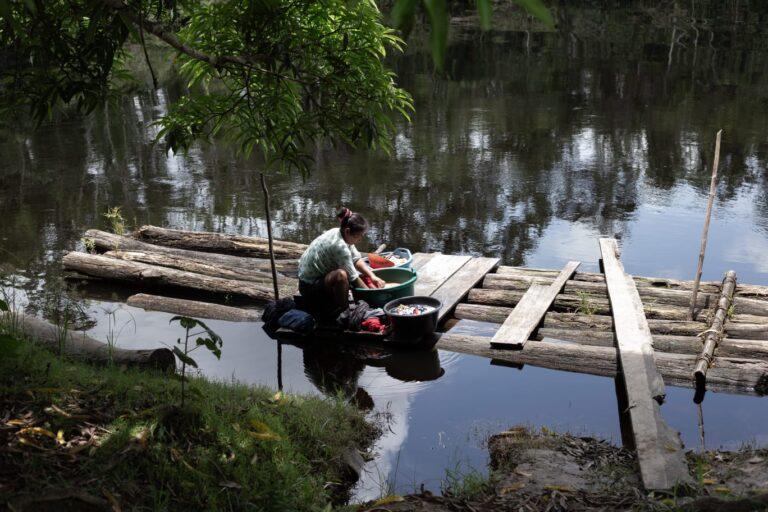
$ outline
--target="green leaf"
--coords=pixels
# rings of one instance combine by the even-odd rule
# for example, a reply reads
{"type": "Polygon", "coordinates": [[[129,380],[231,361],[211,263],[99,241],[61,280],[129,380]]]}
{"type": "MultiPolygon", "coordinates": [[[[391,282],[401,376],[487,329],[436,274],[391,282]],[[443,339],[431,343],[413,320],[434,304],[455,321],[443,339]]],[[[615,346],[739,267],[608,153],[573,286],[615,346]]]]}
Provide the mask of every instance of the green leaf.
{"type": "Polygon", "coordinates": [[[212,339],[208,338],[197,338],[196,342],[197,346],[203,345],[208,348],[219,360],[221,355],[221,350],[217,346],[216,342],[212,339]]]}
{"type": "Polygon", "coordinates": [[[477,7],[480,23],[482,30],[486,31],[491,29],[492,25],[492,9],[491,0],[476,0],[477,7]]]}
{"type": "Polygon", "coordinates": [[[168,323],[173,323],[174,321],[178,321],[182,327],[187,329],[191,329],[200,324],[198,320],[188,317],[184,316],[174,316],[168,323]]]}
{"type": "Polygon", "coordinates": [[[442,71],[443,69],[448,32],[449,19],[446,0],[424,0],[424,4],[430,18],[430,46],[434,63],[438,71],[442,71]]]}
{"type": "Polygon", "coordinates": [[[402,31],[403,34],[407,36],[411,31],[415,17],[415,10],[419,0],[397,0],[394,5],[391,12],[391,18],[393,26],[402,31]]]}
{"type": "Polygon", "coordinates": [[[187,355],[178,347],[174,346],[173,349],[174,354],[184,363],[193,367],[198,368],[196,361],[187,355]]]}
{"type": "Polygon", "coordinates": [[[529,13],[551,29],[555,28],[554,20],[548,8],[543,4],[541,0],[513,0],[529,13]]]}
{"type": "Polygon", "coordinates": [[[7,302],[2,299],[0,299],[0,312],[7,312],[9,311],[9,307],[7,303],[7,302]]]}
{"type": "Polygon", "coordinates": [[[6,357],[15,355],[18,350],[21,346],[23,342],[9,335],[5,334],[0,334],[0,354],[2,354],[2,357],[6,357]]]}

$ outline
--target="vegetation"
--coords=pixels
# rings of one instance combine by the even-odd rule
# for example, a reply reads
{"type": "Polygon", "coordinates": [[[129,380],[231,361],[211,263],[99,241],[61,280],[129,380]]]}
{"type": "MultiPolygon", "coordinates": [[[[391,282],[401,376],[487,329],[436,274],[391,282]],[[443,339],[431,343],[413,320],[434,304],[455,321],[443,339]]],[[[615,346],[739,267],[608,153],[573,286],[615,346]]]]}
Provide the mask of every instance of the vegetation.
{"type": "Polygon", "coordinates": [[[200,378],[189,379],[190,392],[184,409],[172,406],[179,396],[178,382],[170,377],[108,367],[101,369],[61,359],[33,345],[4,334],[0,337],[0,401],[4,414],[0,435],[4,449],[0,455],[0,502],[22,509],[46,505],[58,508],[86,509],[96,506],[127,509],[184,510],[319,510],[343,494],[346,471],[342,454],[352,446],[367,446],[374,433],[361,414],[338,400],[277,395],[266,389],[210,382],[200,378]]]}

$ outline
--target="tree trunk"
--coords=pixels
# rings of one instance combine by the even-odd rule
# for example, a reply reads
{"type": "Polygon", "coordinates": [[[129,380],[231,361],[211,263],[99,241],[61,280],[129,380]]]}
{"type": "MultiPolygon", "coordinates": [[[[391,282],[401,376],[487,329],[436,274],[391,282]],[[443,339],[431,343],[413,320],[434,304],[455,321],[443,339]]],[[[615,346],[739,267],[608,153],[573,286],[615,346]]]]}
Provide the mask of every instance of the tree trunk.
{"type": "Polygon", "coordinates": [[[238,308],[211,303],[146,294],[131,295],[127,300],[127,305],[153,311],[160,311],[190,317],[240,322],[259,322],[262,312],[258,310],[238,308]]]}
{"type": "MultiPolygon", "coordinates": [[[[589,312],[602,315],[611,314],[610,304],[607,298],[591,294],[584,294],[580,295],[563,293],[558,295],[552,306],[555,311],[578,312],[584,313],[589,312]]],[[[504,306],[515,306],[525,293],[518,290],[483,289],[474,289],[469,292],[467,300],[469,303],[504,306]]],[[[677,306],[648,301],[643,304],[646,317],[650,319],[685,320],[689,318],[687,306],[677,306]]],[[[735,323],[751,323],[768,325],[768,316],[763,316],[740,314],[735,314],[732,318],[735,323]]]]}
{"type": "MultiPolygon", "coordinates": [[[[436,348],[480,356],[515,364],[526,364],[551,369],[611,377],[617,377],[617,350],[613,348],[582,345],[573,343],[561,343],[540,341],[526,344],[522,350],[491,349],[489,337],[445,333],[439,339],[436,348]]],[[[768,382],[768,363],[748,359],[718,358],[718,366],[711,369],[708,378],[710,389],[732,392],[755,393],[756,388],[763,390],[768,382]]],[[[655,353],[656,364],[666,384],[684,387],[692,387],[693,383],[690,377],[697,356],[692,355],[655,353]]]]}
{"type": "Polygon", "coordinates": [[[706,378],[708,370],[714,359],[714,352],[724,334],[726,319],[728,310],[731,304],[736,283],[736,275],[735,271],[728,271],[724,279],[722,289],[723,290],[711,325],[703,339],[703,347],[699,355],[694,371],[694,378],[698,389],[703,390],[706,384],[706,378]]]}
{"type": "MultiPolygon", "coordinates": [[[[110,349],[108,345],[77,331],[69,331],[63,332],[56,326],[39,318],[21,313],[14,313],[20,316],[20,327],[22,332],[34,342],[42,344],[51,351],[58,353],[60,337],[65,336],[62,346],[64,355],[102,364],[110,363],[110,349]]],[[[140,367],[145,368],[156,368],[165,371],[175,371],[175,357],[170,349],[164,348],[140,350],[132,350],[114,347],[111,351],[111,359],[114,364],[140,367]]],[[[3,317],[10,313],[3,313],[3,317]]]]}
{"type": "MultiPolygon", "coordinates": [[[[151,243],[171,247],[208,252],[216,252],[246,256],[269,257],[269,244],[266,238],[218,233],[186,231],[149,226],[143,226],[133,233],[133,237],[151,243]]],[[[299,258],[306,249],[308,245],[291,242],[274,240],[274,255],[279,258],[299,258]]]]}
{"type": "MultiPolygon", "coordinates": [[[[604,331],[611,331],[613,327],[612,317],[604,315],[587,315],[560,313],[550,311],[544,316],[543,327],[577,330],[604,331]]],[[[455,318],[497,323],[503,323],[511,311],[511,307],[490,306],[474,304],[458,304],[454,314],[455,318]]],[[[706,330],[708,326],[704,322],[698,321],[655,319],[649,319],[648,323],[652,333],[657,334],[695,336],[706,330]]],[[[729,323],[726,329],[728,336],[739,339],[762,340],[768,340],[768,325],[729,323]]]]}
{"type": "Polygon", "coordinates": [[[183,288],[224,295],[229,295],[248,298],[260,302],[265,302],[272,299],[272,288],[251,282],[218,278],[169,268],[150,265],[142,263],[111,258],[105,256],[74,252],[70,252],[63,257],[62,262],[65,269],[74,271],[87,275],[124,282],[130,284],[141,284],[160,287],[167,286],[183,288]]]}
{"type": "MultiPolygon", "coordinates": [[[[219,278],[254,282],[266,286],[272,286],[272,274],[259,270],[247,270],[239,268],[206,263],[180,256],[159,253],[138,251],[107,251],[104,256],[176,269],[219,278]]],[[[278,274],[277,278],[279,287],[293,290],[298,289],[298,281],[278,274]]]]}
{"type": "MultiPolygon", "coordinates": [[[[633,276],[637,287],[652,287],[692,291],[694,282],[690,281],[666,278],[633,276]]],[[[557,276],[559,270],[506,266],[499,266],[496,271],[497,275],[542,277],[553,279],[557,276]]],[[[749,297],[768,297],[768,286],[743,284],[738,284],[736,290],[736,296],[749,297]]],[[[606,283],[602,273],[577,272],[572,279],[580,281],[606,283]]],[[[700,282],[699,292],[720,294],[720,282],[700,282]]]]}
{"type": "MultiPolygon", "coordinates": [[[[670,288],[659,288],[651,286],[637,286],[638,291],[644,302],[683,307],[690,306],[692,291],[670,288]]],[[[517,275],[493,274],[488,274],[484,279],[482,287],[486,289],[518,290],[526,291],[533,282],[543,284],[550,284],[555,279],[548,277],[541,277],[517,275]]],[[[563,290],[564,294],[575,294],[582,292],[602,297],[607,297],[607,289],[604,282],[590,281],[580,281],[572,279],[567,282],[563,290]]],[[[746,297],[735,297],[734,302],[734,309],[736,313],[762,316],[768,316],[768,301],[746,297]]],[[[702,309],[713,308],[719,299],[720,291],[714,293],[700,293],[697,297],[697,308],[702,309]]]]}
{"type": "MultiPolygon", "coordinates": [[[[266,272],[270,270],[270,263],[268,259],[262,259],[173,248],[156,245],[98,230],[93,229],[86,231],[84,238],[93,241],[97,250],[101,252],[110,251],[136,251],[157,254],[162,254],[195,261],[209,265],[216,265],[234,269],[235,268],[253,272],[261,271],[266,272]]],[[[275,261],[278,271],[286,273],[296,273],[298,269],[298,260],[292,259],[284,259],[275,261]]]]}

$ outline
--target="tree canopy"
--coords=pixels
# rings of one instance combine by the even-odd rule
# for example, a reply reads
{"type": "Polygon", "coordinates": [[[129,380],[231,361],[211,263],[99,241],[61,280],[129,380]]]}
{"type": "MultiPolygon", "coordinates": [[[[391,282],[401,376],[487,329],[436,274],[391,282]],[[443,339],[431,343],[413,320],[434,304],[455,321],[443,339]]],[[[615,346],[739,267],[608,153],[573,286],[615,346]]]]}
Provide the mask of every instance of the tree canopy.
{"type": "MultiPolygon", "coordinates": [[[[176,52],[178,66],[192,92],[173,103],[159,122],[159,135],[173,151],[184,149],[197,139],[224,138],[246,155],[258,149],[270,165],[307,172],[311,158],[308,150],[314,141],[326,138],[374,148],[389,148],[396,116],[408,117],[413,107],[410,95],[396,85],[396,76],[383,64],[387,52],[402,50],[404,44],[397,31],[384,25],[380,11],[372,0],[0,0],[0,110],[6,123],[27,111],[39,122],[49,117],[58,106],[69,105],[86,114],[99,106],[115,87],[132,79],[125,63],[131,56],[127,43],[139,44],[147,58],[146,41],[151,35],[176,52]]],[[[448,18],[445,0],[423,0],[432,25],[432,49],[439,66],[445,48],[448,18]]],[[[392,15],[397,28],[406,29],[412,21],[417,3],[413,0],[397,0],[392,15]]],[[[545,21],[548,14],[537,0],[515,0],[545,21]]],[[[477,0],[482,26],[490,21],[490,0],[477,0]]]]}

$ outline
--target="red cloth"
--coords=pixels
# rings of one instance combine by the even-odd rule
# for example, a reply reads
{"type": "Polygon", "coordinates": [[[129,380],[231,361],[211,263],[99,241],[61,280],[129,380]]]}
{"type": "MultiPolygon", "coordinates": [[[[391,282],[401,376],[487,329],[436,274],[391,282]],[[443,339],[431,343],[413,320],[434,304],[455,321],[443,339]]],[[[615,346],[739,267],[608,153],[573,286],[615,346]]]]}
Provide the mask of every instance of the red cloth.
{"type": "Polygon", "coordinates": [[[361,277],[363,281],[368,288],[375,288],[373,281],[369,276],[365,275],[361,277]]]}
{"type": "Polygon", "coordinates": [[[375,317],[371,317],[363,321],[361,325],[361,328],[366,331],[373,332],[378,332],[382,333],[385,332],[387,326],[382,324],[379,319],[375,317]]]}

